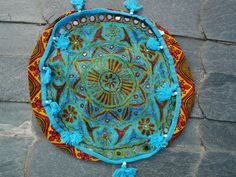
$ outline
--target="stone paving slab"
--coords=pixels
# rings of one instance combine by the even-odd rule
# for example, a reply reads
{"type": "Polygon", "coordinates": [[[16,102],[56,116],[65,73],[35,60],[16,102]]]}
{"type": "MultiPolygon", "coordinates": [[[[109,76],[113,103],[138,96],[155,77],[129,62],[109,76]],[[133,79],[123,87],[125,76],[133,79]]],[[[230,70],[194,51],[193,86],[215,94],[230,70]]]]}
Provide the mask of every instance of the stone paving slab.
{"type": "Polygon", "coordinates": [[[30,56],[36,44],[36,42],[39,37],[40,31],[41,31],[43,27],[41,26],[26,24],[18,24],[0,23],[0,58],[2,58],[2,56],[20,56],[18,55],[25,56],[30,56]]]}
{"type": "Polygon", "coordinates": [[[169,145],[171,148],[175,148],[184,150],[189,149],[196,151],[194,152],[199,152],[202,150],[200,136],[200,127],[202,120],[200,119],[190,119],[187,123],[187,124],[183,131],[180,135],[174,142],[169,145]]]}
{"type": "Polygon", "coordinates": [[[235,102],[236,98],[235,96],[236,80],[236,65],[235,61],[236,55],[236,45],[229,45],[212,42],[205,42],[202,48],[202,56],[203,64],[207,74],[203,82],[200,95],[199,102],[207,118],[217,120],[231,121],[236,122],[235,114],[236,106],[235,102]]]}
{"type": "Polygon", "coordinates": [[[28,101],[28,90],[27,67],[30,56],[36,44],[36,42],[43,27],[41,26],[25,24],[10,24],[0,23],[0,83],[0,101],[11,101],[24,102],[28,101]]]}
{"type": "Polygon", "coordinates": [[[31,143],[32,143],[32,139],[27,138],[14,138],[4,137],[0,137],[0,177],[25,177],[24,172],[25,160],[26,160],[28,148],[31,143]]]}
{"type": "Polygon", "coordinates": [[[28,83],[28,79],[27,68],[29,57],[23,56],[0,56],[0,86],[1,84],[0,91],[0,100],[3,101],[15,101],[28,102],[29,98],[28,83]]]}
{"type": "Polygon", "coordinates": [[[195,176],[202,177],[235,177],[236,175],[236,170],[235,166],[236,162],[236,155],[234,154],[228,153],[212,152],[208,152],[203,158],[199,167],[198,174],[195,176]]]}
{"type": "Polygon", "coordinates": [[[231,74],[236,75],[236,45],[230,45],[207,41],[206,43],[205,41],[202,51],[202,58],[204,67],[207,73],[220,73],[231,74]]]}
{"type": "Polygon", "coordinates": [[[235,139],[236,135],[236,123],[222,122],[211,121],[205,120],[200,127],[200,131],[202,139],[202,141],[207,151],[229,151],[236,152],[236,143],[235,139]]]}
{"type": "Polygon", "coordinates": [[[201,33],[201,29],[199,25],[199,13],[203,0],[190,0],[186,1],[172,0],[159,1],[153,0],[143,0],[142,3],[144,5],[144,9],[140,14],[151,18],[155,20],[159,23],[169,31],[174,34],[180,35],[189,36],[200,38],[203,38],[203,34],[201,33]]]}
{"type": "Polygon", "coordinates": [[[230,41],[236,42],[236,29],[235,31],[236,25],[235,21],[236,17],[236,1],[234,0],[206,0],[201,12],[201,22],[205,33],[207,37],[208,38],[221,40],[230,41]]]}
{"type": "Polygon", "coordinates": [[[203,83],[199,99],[199,102],[206,117],[210,119],[225,121],[229,121],[236,122],[235,112],[236,108],[236,99],[235,95],[236,81],[236,75],[231,74],[215,73],[209,73],[211,74],[207,75],[203,83]]]}
{"type": "Polygon", "coordinates": [[[39,142],[35,149],[33,150],[31,159],[29,163],[30,170],[29,172],[29,176],[32,177],[79,177],[111,177],[112,175],[112,170],[111,165],[103,163],[104,162],[94,162],[82,160],[79,160],[74,158],[50,144],[50,142],[45,139],[43,139],[43,140],[39,142]]]}
{"type": "MultiPolygon", "coordinates": [[[[199,153],[191,152],[186,152],[176,151],[168,149],[162,151],[158,154],[146,160],[143,160],[130,164],[131,167],[136,167],[138,168],[138,172],[137,177],[167,177],[173,177],[177,176],[184,177],[194,177],[194,172],[198,162],[200,159],[200,155],[199,153]]],[[[115,171],[120,166],[113,166],[113,171],[115,171]]]]}
{"type": "Polygon", "coordinates": [[[8,0],[6,1],[0,1],[0,21],[20,22],[39,23],[45,23],[45,20],[42,18],[41,13],[39,7],[39,1],[37,0],[22,0],[18,1],[14,0],[8,0]]]}
{"type": "Polygon", "coordinates": [[[16,103],[0,102],[0,125],[3,124],[9,124],[14,126],[18,126],[24,122],[27,121],[31,120],[32,116],[32,110],[30,104],[22,103],[16,103]]]}

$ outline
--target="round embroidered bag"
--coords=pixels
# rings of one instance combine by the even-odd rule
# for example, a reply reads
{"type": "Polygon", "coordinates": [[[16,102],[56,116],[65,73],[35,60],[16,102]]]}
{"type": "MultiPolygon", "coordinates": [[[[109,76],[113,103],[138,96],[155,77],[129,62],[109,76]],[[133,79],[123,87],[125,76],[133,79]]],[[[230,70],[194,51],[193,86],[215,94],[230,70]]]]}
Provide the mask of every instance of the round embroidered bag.
{"type": "Polygon", "coordinates": [[[71,0],[76,11],[69,12],[59,18],[45,30],[34,50],[28,66],[30,97],[35,116],[45,135],[53,144],[78,158],[96,161],[100,160],[114,164],[123,164],[122,168],[115,170],[114,177],[129,176],[135,176],[137,170],[133,168],[127,168],[126,163],[150,157],[165,147],[179,135],[183,129],[190,113],[194,100],[194,85],[190,71],[186,63],[184,54],[174,38],[161,26],[147,18],[133,14],[142,8],[136,0],[127,0],[123,3],[130,13],[125,12],[98,8],[100,9],[83,10],[85,0],[71,0]]]}

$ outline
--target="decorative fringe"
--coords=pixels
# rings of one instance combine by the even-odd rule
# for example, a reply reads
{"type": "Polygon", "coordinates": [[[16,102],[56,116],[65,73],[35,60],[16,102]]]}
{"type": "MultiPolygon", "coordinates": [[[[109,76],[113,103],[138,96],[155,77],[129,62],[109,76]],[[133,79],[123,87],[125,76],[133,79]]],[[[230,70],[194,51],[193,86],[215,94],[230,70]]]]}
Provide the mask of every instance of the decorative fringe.
{"type": "Polygon", "coordinates": [[[61,107],[55,102],[49,101],[49,103],[51,110],[52,114],[55,115],[59,113],[61,109],[61,107]]]}
{"type": "Polygon", "coordinates": [[[122,167],[116,170],[112,176],[115,177],[135,177],[137,172],[137,169],[135,168],[127,168],[126,163],[125,161],[122,165],[122,167]]]}
{"type": "Polygon", "coordinates": [[[160,43],[154,38],[150,38],[147,43],[147,48],[151,50],[158,51],[160,50],[160,43]]]}
{"type": "Polygon", "coordinates": [[[43,84],[48,84],[51,80],[51,72],[52,72],[50,68],[49,67],[45,67],[42,69],[41,76],[42,76],[41,81],[43,84]]]}
{"type": "Polygon", "coordinates": [[[157,135],[153,135],[149,137],[150,141],[150,145],[153,147],[158,148],[165,148],[167,145],[166,141],[165,143],[164,141],[164,137],[162,137],[157,135]]]}
{"type": "Polygon", "coordinates": [[[62,32],[61,30],[61,34],[60,37],[56,37],[54,43],[55,41],[55,46],[56,48],[60,48],[62,50],[66,50],[68,47],[70,43],[70,41],[68,37],[66,37],[67,32],[63,30],[62,32]]]}
{"type": "Polygon", "coordinates": [[[175,84],[171,86],[167,83],[164,83],[161,88],[156,91],[157,97],[160,102],[163,102],[170,99],[171,97],[175,95],[175,92],[178,86],[176,85],[178,84],[175,84]]]}
{"type": "Polygon", "coordinates": [[[125,0],[124,5],[130,12],[131,13],[133,13],[137,11],[142,9],[144,7],[140,5],[139,4],[136,0],[125,0]]]}
{"type": "Polygon", "coordinates": [[[67,132],[65,131],[61,133],[61,141],[64,143],[74,146],[78,145],[81,141],[82,143],[83,138],[81,134],[78,132],[67,132]]]}
{"type": "Polygon", "coordinates": [[[71,3],[75,9],[79,11],[82,10],[86,2],[86,0],[71,0],[71,3]]]}

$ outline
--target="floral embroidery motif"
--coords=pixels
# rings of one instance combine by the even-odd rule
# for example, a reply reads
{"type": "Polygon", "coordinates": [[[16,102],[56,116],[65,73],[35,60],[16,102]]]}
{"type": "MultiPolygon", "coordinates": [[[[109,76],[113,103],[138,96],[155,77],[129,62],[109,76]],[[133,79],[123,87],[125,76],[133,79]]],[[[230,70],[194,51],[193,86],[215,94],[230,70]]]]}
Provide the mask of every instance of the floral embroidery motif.
{"type": "Polygon", "coordinates": [[[112,140],[111,139],[112,133],[107,130],[109,129],[105,128],[100,132],[98,132],[98,138],[99,136],[98,140],[102,146],[109,146],[112,140]]]}
{"type": "Polygon", "coordinates": [[[64,71],[60,65],[56,65],[53,67],[52,74],[54,79],[57,80],[61,80],[62,81],[64,77],[64,71]]]}
{"type": "Polygon", "coordinates": [[[108,39],[113,40],[119,40],[121,35],[122,34],[120,29],[115,26],[117,25],[109,25],[107,30],[106,31],[104,37],[105,35],[108,39]]]}
{"type": "Polygon", "coordinates": [[[67,122],[73,123],[77,118],[76,115],[77,117],[77,112],[73,106],[69,105],[68,108],[63,110],[63,115],[61,116],[65,119],[66,119],[67,122]]]}
{"type": "Polygon", "coordinates": [[[117,80],[113,73],[108,73],[110,74],[105,75],[105,78],[103,80],[105,86],[109,87],[109,89],[114,88],[116,83],[117,83],[117,80]]]}
{"type": "Polygon", "coordinates": [[[83,47],[83,44],[81,44],[85,41],[79,36],[81,35],[72,35],[69,37],[71,48],[72,46],[72,50],[77,50],[83,47]]]}
{"type": "Polygon", "coordinates": [[[138,122],[139,124],[138,129],[140,130],[142,134],[148,136],[154,133],[155,129],[154,131],[154,127],[155,127],[153,123],[150,122],[150,118],[144,119],[143,118],[138,122]]]}

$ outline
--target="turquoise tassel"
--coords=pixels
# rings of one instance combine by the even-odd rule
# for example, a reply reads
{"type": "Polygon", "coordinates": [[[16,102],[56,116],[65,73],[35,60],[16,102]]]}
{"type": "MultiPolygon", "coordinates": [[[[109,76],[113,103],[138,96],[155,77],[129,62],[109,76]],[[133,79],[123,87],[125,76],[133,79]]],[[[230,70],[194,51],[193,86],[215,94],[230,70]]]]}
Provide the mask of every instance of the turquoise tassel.
{"type": "Polygon", "coordinates": [[[176,85],[178,84],[175,84],[171,87],[169,83],[164,83],[161,88],[156,91],[157,97],[160,102],[163,102],[170,99],[171,97],[175,95],[175,92],[178,86],[176,85]]]}
{"type": "Polygon", "coordinates": [[[165,143],[164,141],[164,137],[162,137],[157,135],[153,135],[149,137],[150,141],[150,145],[155,148],[165,148],[167,145],[166,141],[165,143]]]}
{"type": "Polygon", "coordinates": [[[71,0],[71,4],[73,5],[75,9],[79,11],[82,10],[86,2],[86,0],[71,0]]]}
{"type": "Polygon", "coordinates": [[[70,42],[69,38],[65,36],[67,34],[64,32],[62,32],[59,38],[58,36],[55,40],[55,46],[56,48],[60,48],[62,50],[66,50],[68,47],[70,43],[70,42]]]}
{"type": "Polygon", "coordinates": [[[150,38],[147,43],[147,48],[151,50],[158,51],[160,50],[160,43],[154,38],[150,38]]]}
{"type": "Polygon", "coordinates": [[[47,100],[41,104],[44,106],[45,108],[45,106],[49,106],[51,110],[51,112],[54,116],[55,115],[60,112],[61,108],[57,103],[52,101],[53,100],[47,100]]]}
{"type": "Polygon", "coordinates": [[[65,131],[61,133],[61,138],[62,142],[67,144],[75,146],[79,144],[81,141],[82,143],[83,138],[81,134],[78,132],[67,132],[65,131]]]}
{"type": "Polygon", "coordinates": [[[49,101],[49,103],[51,110],[52,114],[55,115],[59,113],[61,109],[61,107],[55,102],[49,101]]]}
{"type": "Polygon", "coordinates": [[[42,84],[48,84],[51,80],[51,72],[52,72],[50,68],[49,67],[45,67],[42,69],[41,76],[41,80],[42,84]]]}
{"type": "Polygon", "coordinates": [[[124,2],[124,6],[131,12],[129,13],[134,13],[134,12],[142,9],[144,7],[140,5],[139,4],[136,0],[127,0],[124,2]]]}
{"type": "Polygon", "coordinates": [[[137,169],[135,168],[127,168],[126,163],[125,161],[122,165],[122,167],[118,169],[114,172],[113,177],[135,177],[137,172],[137,169]]]}

